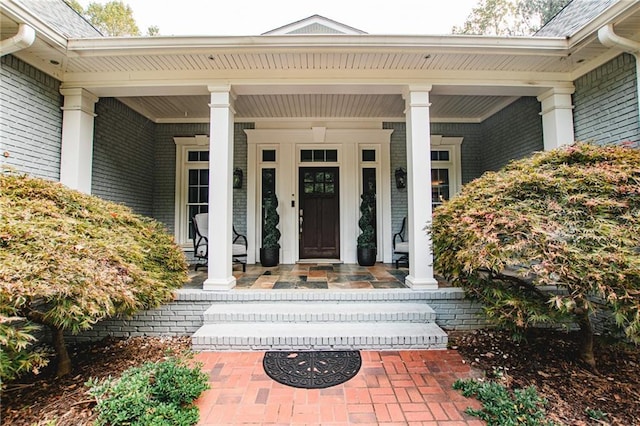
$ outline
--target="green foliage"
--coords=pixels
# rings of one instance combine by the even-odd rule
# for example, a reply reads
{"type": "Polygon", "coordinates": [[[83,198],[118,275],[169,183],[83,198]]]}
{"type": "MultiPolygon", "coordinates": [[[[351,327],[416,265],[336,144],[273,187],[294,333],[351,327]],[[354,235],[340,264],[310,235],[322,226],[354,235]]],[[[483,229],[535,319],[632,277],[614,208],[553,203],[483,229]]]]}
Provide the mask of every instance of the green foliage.
{"type": "Polygon", "coordinates": [[[112,0],[103,5],[95,2],[90,4],[87,8],[85,13],[90,22],[99,30],[104,34],[110,36],[140,36],[140,31],[133,17],[133,10],[122,1],[112,0]]]}
{"type": "Polygon", "coordinates": [[[263,236],[262,248],[269,249],[279,249],[280,247],[279,241],[281,234],[277,227],[279,223],[279,215],[277,211],[278,201],[275,194],[271,194],[264,198],[264,214],[265,214],[263,226],[264,238],[263,236]]]}
{"type": "MultiPolygon", "coordinates": [[[[0,209],[2,216],[0,223],[0,323],[13,330],[3,329],[0,340],[9,335],[31,334],[33,323],[45,324],[53,329],[74,333],[91,328],[97,321],[118,314],[131,314],[141,309],[156,307],[172,298],[174,289],[181,287],[187,279],[187,265],[184,255],[160,223],[133,213],[127,207],[74,191],[54,182],[23,176],[0,175],[0,209]],[[9,317],[18,317],[28,328],[15,328],[19,321],[7,322],[9,317]]],[[[2,371],[22,371],[26,368],[10,367],[3,362],[2,371]]],[[[22,344],[15,348],[20,351],[30,348],[22,344]]]]}
{"type": "Polygon", "coordinates": [[[513,425],[532,426],[554,426],[553,422],[545,419],[545,410],[546,400],[538,395],[537,390],[532,386],[525,389],[517,389],[511,392],[504,385],[494,382],[480,382],[473,380],[458,380],[454,383],[453,388],[460,391],[466,397],[476,397],[484,406],[479,410],[467,408],[466,412],[487,422],[487,426],[509,426],[513,425]]]}
{"type": "Polygon", "coordinates": [[[366,192],[361,195],[360,214],[361,212],[360,218],[358,223],[361,233],[358,237],[357,242],[357,247],[365,249],[376,249],[374,220],[375,206],[375,193],[371,192],[366,192]]]}
{"type": "Polygon", "coordinates": [[[597,420],[603,420],[607,417],[607,413],[604,412],[598,409],[585,408],[585,413],[590,419],[597,420]]]}
{"type": "Polygon", "coordinates": [[[640,342],[640,150],[615,146],[602,147],[580,143],[573,146],[534,155],[530,158],[511,163],[501,171],[488,173],[465,186],[459,195],[436,210],[430,231],[432,238],[436,269],[465,288],[467,294],[482,301],[489,319],[517,331],[542,323],[573,321],[588,329],[589,317],[601,310],[611,310],[617,324],[631,341],[640,342]]]}
{"type": "Polygon", "coordinates": [[[452,30],[453,34],[464,34],[510,36],[516,36],[529,35],[538,30],[558,13],[571,0],[479,0],[477,7],[473,8],[462,27],[454,26],[452,30]]]}
{"type": "Polygon", "coordinates": [[[112,426],[125,425],[138,426],[173,425],[186,426],[196,424],[199,418],[199,411],[192,403],[204,390],[208,389],[207,375],[200,371],[201,365],[197,364],[191,369],[184,360],[172,359],[158,363],[149,363],[125,371],[118,380],[109,378],[99,382],[91,380],[87,384],[90,388],[89,393],[97,399],[96,410],[98,414],[96,425],[112,426]]]}
{"type": "Polygon", "coordinates": [[[48,364],[47,353],[41,349],[34,349],[32,346],[35,340],[33,333],[37,330],[37,326],[18,317],[7,317],[0,314],[0,384],[4,384],[4,382],[13,380],[22,374],[28,372],[38,373],[40,368],[48,364]]]}

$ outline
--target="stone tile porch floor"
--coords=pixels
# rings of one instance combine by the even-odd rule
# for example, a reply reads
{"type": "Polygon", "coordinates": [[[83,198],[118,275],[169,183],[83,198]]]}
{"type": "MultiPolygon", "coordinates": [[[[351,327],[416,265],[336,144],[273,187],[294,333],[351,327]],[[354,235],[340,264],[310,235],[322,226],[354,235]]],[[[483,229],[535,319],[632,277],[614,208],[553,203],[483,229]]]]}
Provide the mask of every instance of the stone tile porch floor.
{"type": "Polygon", "coordinates": [[[465,407],[481,408],[478,401],[465,398],[451,387],[457,378],[479,377],[478,372],[471,369],[454,350],[439,351],[362,351],[362,367],[355,377],[343,384],[323,389],[298,389],[277,383],[265,374],[262,363],[264,352],[203,352],[196,355],[196,359],[204,364],[203,370],[208,374],[211,389],[203,393],[196,403],[200,411],[200,426],[228,425],[415,425],[442,426],[481,426],[483,422],[464,413],[465,407]]]}
{"type": "MultiPolygon", "coordinates": [[[[301,263],[290,265],[279,265],[275,267],[265,268],[258,264],[246,266],[246,272],[242,272],[240,265],[234,264],[233,274],[236,278],[236,289],[256,289],[260,290],[269,289],[327,289],[331,290],[346,289],[377,289],[406,288],[404,280],[409,272],[408,268],[397,268],[392,264],[385,264],[379,263],[370,267],[363,267],[356,264],[321,263],[301,263]]],[[[192,265],[189,271],[190,282],[186,284],[184,288],[202,288],[202,284],[207,277],[207,267],[202,267],[195,271],[192,265]]],[[[438,279],[441,287],[447,285],[445,281],[438,279]]]]}

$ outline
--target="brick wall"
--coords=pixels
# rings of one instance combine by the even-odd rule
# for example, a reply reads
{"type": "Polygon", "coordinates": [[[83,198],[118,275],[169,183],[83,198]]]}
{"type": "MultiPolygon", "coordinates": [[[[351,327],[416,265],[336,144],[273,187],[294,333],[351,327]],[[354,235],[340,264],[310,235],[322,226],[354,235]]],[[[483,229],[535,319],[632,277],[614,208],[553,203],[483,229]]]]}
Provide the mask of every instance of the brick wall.
{"type": "MultiPolygon", "coordinates": [[[[203,313],[214,303],[225,303],[220,300],[228,296],[217,292],[210,292],[194,289],[185,289],[177,291],[174,301],[155,309],[143,311],[128,318],[114,318],[99,322],[91,330],[85,331],[75,336],[67,336],[68,341],[77,341],[98,340],[108,336],[118,337],[141,336],[187,336],[192,334],[203,325],[203,313]]],[[[486,319],[479,304],[465,298],[463,290],[459,288],[443,288],[429,293],[426,303],[433,308],[436,313],[436,323],[447,330],[458,330],[479,328],[486,325],[486,319]]],[[[272,296],[275,300],[282,295],[277,291],[272,296]]],[[[230,297],[230,301],[238,301],[240,296],[230,297]]]]}
{"type": "Polygon", "coordinates": [[[638,98],[635,58],[629,54],[622,54],[596,69],[584,75],[574,82],[576,90],[573,96],[574,110],[574,130],[576,140],[595,142],[599,144],[618,144],[625,141],[640,142],[640,127],[638,107],[638,98]]]}
{"type": "Polygon", "coordinates": [[[151,216],[153,211],[154,161],[154,123],[142,116],[114,98],[101,98],[96,105],[96,113],[94,133],[92,181],[92,194],[108,200],[127,205],[139,214],[151,216]]]}
{"type": "Polygon", "coordinates": [[[481,123],[483,144],[480,148],[482,163],[482,171],[498,170],[511,160],[525,157],[536,151],[544,150],[542,127],[542,120],[540,116],[540,104],[535,97],[523,97],[487,119],[481,123]]]}
{"type": "Polygon", "coordinates": [[[59,92],[60,82],[11,55],[5,55],[0,60],[0,79],[2,83],[0,94],[1,113],[0,130],[0,164],[9,166],[21,172],[35,176],[57,181],[60,177],[60,164],[62,121],[62,97],[59,92]]]}
{"type": "Polygon", "coordinates": [[[431,134],[447,136],[448,137],[463,137],[461,151],[462,183],[465,184],[478,177],[484,172],[482,160],[483,135],[481,125],[478,123],[431,123],[431,134]]]}

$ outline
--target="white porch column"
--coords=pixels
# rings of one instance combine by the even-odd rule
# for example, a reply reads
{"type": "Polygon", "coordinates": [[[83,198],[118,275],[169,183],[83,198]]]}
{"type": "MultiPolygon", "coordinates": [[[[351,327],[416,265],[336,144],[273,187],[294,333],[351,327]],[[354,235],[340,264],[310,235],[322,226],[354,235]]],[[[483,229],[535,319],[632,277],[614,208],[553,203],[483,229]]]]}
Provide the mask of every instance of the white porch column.
{"type": "Polygon", "coordinates": [[[209,224],[208,247],[208,276],[203,285],[203,290],[229,290],[235,286],[236,280],[232,273],[232,205],[233,199],[232,182],[234,132],[234,114],[233,105],[234,97],[230,86],[210,86],[210,143],[209,180],[209,224]]]}
{"type": "Polygon", "coordinates": [[[409,274],[406,278],[406,284],[413,289],[437,289],[437,282],[434,278],[433,269],[433,258],[431,240],[423,228],[432,221],[431,165],[431,142],[430,137],[429,94],[431,86],[420,87],[409,87],[405,95],[407,132],[407,158],[408,220],[409,254],[409,274]]]}
{"type": "Polygon", "coordinates": [[[566,145],[571,145],[574,141],[573,108],[571,96],[575,90],[572,86],[569,88],[554,88],[537,97],[537,99],[541,104],[541,112],[543,128],[544,150],[547,151],[566,145]]]}
{"type": "Polygon", "coordinates": [[[64,98],[62,129],[61,160],[60,171],[60,182],[70,188],[89,194],[91,193],[94,120],[95,116],[94,112],[95,104],[99,98],[82,88],[60,89],[60,91],[64,98]]]}

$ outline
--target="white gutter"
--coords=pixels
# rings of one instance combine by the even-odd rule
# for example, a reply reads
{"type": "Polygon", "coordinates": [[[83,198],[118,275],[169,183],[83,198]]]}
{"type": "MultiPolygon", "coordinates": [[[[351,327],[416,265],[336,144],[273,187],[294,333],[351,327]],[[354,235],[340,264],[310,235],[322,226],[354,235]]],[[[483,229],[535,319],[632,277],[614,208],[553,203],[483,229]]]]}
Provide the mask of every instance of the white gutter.
{"type": "Polygon", "coordinates": [[[609,24],[599,29],[598,33],[598,37],[601,43],[605,46],[619,48],[626,52],[631,54],[634,56],[636,65],[636,84],[639,118],[640,120],[640,42],[624,38],[615,33],[613,24],[609,24]]]}
{"type": "Polygon", "coordinates": [[[2,56],[27,48],[32,45],[35,40],[35,30],[31,26],[24,24],[20,24],[17,34],[0,42],[0,56],[2,56]]]}

